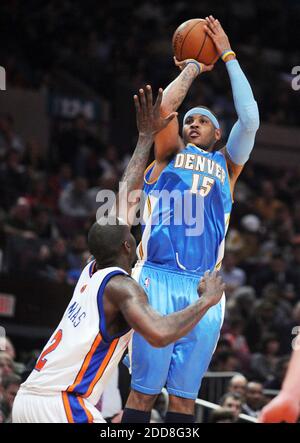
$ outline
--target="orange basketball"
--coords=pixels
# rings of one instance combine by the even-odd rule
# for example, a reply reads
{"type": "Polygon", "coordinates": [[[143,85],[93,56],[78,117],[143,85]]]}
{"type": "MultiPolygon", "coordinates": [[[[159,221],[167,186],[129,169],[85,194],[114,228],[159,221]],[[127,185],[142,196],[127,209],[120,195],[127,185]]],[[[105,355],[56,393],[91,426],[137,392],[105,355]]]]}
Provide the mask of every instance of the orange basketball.
{"type": "Polygon", "coordinates": [[[207,65],[215,63],[219,57],[215,46],[210,36],[204,31],[204,26],[207,22],[203,19],[197,18],[199,19],[191,19],[181,24],[174,33],[172,41],[173,51],[178,61],[180,61],[191,58],[203,63],[207,65]]]}

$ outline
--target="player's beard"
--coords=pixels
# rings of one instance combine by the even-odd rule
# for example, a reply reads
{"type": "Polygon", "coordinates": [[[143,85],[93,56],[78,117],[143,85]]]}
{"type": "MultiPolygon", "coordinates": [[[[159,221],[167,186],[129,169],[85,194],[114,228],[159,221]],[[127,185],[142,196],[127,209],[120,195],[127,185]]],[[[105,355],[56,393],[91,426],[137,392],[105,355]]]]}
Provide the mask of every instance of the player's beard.
{"type": "Polygon", "coordinates": [[[186,137],[185,141],[185,145],[186,144],[190,143],[195,145],[199,148],[208,152],[213,151],[213,148],[217,140],[216,141],[215,137],[208,139],[207,141],[207,137],[204,138],[201,136],[197,137],[186,137]]]}

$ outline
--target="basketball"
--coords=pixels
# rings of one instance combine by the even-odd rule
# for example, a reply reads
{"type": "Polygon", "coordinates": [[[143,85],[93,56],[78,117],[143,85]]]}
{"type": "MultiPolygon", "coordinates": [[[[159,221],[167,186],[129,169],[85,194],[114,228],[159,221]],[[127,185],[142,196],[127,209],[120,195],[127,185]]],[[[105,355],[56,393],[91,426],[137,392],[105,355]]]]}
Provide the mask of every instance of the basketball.
{"type": "Polygon", "coordinates": [[[178,61],[181,61],[187,59],[194,59],[207,65],[215,63],[219,57],[215,46],[210,36],[205,32],[204,27],[206,23],[205,19],[198,18],[186,21],[179,26],[174,33],[172,43],[174,54],[178,61]]]}

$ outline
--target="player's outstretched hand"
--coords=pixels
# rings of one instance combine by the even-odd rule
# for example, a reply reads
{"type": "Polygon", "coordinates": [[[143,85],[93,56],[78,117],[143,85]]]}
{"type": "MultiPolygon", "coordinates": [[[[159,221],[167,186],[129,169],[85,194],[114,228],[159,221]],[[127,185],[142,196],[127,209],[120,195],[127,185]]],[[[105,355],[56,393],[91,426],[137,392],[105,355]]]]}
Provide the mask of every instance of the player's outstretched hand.
{"type": "Polygon", "coordinates": [[[221,56],[223,52],[231,49],[230,43],[227,35],[221,25],[220,22],[211,15],[205,19],[207,24],[203,27],[207,33],[212,39],[216,47],[219,54],[221,56]]]}
{"type": "Polygon", "coordinates": [[[175,65],[181,70],[185,69],[188,63],[192,62],[197,64],[199,67],[199,73],[202,72],[200,73],[211,71],[214,67],[214,65],[213,64],[209,65],[206,65],[197,61],[198,60],[191,59],[187,59],[182,61],[178,61],[175,56],[173,57],[175,65]]]}
{"type": "Polygon", "coordinates": [[[221,277],[218,272],[219,271],[214,271],[211,273],[207,270],[204,275],[200,281],[197,288],[198,294],[207,300],[210,306],[217,304],[220,300],[225,289],[225,285],[221,277]]]}
{"type": "Polygon", "coordinates": [[[272,401],[263,408],[259,418],[259,423],[278,423],[280,422],[295,423],[298,419],[300,415],[300,404],[298,400],[282,391],[272,401]]]}
{"type": "Polygon", "coordinates": [[[172,112],[166,117],[162,117],[160,111],[161,104],[163,95],[163,91],[160,87],[154,106],[153,101],[152,89],[150,85],[146,85],[146,92],[143,88],[139,90],[139,95],[134,95],[134,101],[136,112],[136,118],[139,135],[153,137],[157,133],[166,127],[178,114],[177,112],[172,112]]]}

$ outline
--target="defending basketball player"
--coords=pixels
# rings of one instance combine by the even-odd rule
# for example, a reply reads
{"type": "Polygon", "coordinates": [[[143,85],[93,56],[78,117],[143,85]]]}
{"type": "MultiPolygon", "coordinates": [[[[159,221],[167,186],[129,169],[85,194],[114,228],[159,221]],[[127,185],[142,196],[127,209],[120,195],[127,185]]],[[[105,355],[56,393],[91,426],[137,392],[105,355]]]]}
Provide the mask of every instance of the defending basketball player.
{"type": "MultiPolygon", "coordinates": [[[[155,161],[146,169],[144,190],[148,195],[142,240],[138,248],[139,261],[133,272],[134,278],[144,287],[153,308],[166,315],[194,302],[197,297],[197,282],[207,269],[212,270],[220,268],[224,253],[224,245],[232,204],[232,195],[236,181],[251,153],[259,123],[258,108],[250,86],[231,48],[229,40],[219,21],[210,16],[206,18],[206,31],[213,41],[218,52],[225,64],[230,79],[235,107],[238,117],[225,146],[219,151],[215,151],[215,143],[221,139],[221,129],[216,115],[204,106],[197,106],[184,115],[182,138],[179,134],[179,126],[177,117],[155,137],[155,161]],[[191,196],[182,224],[173,222],[178,204],[184,204],[184,196],[191,196]],[[182,198],[177,197],[176,203],[170,200],[169,207],[160,200],[158,191],[176,191],[182,198]],[[195,220],[191,215],[199,210],[195,220]]],[[[165,385],[169,394],[169,407],[165,422],[194,422],[194,406],[203,376],[208,367],[217,343],[224,315],[225,295],[219,303],[210,310],[189,334],[163,349],[153,349],[140,334],[134,333],[132,345],[132,387],[123,416],[123,422],[149,422],[151,409],[157,396],[165,385]]],[[[176,62],[183,72],[164,90],[162,105],[164,115],[177,110],[183,101],[192,83],[202,72],[211,70],[213,66],[205,66],[194,59],[176,62]]]]}
{"type": "MultiPolygon", "coordinates": [[[[148,303],[146,293],[130,275],[136,252],[136,244],[129,225],[121,220],[110,215],[112,223],[100,224],[96,222],[89,231],[88,246],[94,260],[85,267],[75,288],[73,296],[59,324],[38,359],[35,368],[20,389],[15,399],[13,410],[13,423],[79,423],[106,422],[95,407],[110,376],[114,371],[127,347],[133,328],[139,332],[153,346],[165,346],[189,332],[213,305],[219,302],[224,288],[221,279],[216,272],[206,274],[199,284],[198,290],[201,297],[192,305],[185,309],[165,317],[154,311],[148,303]]],[[[160,107],[162,96],[162,89],[153,107],[151,87],[147,86],[146,93],[140,89],[139,98],[135,95],[135,100],[139,138],[136,149],[124,175],[129,193],[141,186],[144,168],[148,158],[154,135],[167,125],[175,116],[174,111],[166,118],[160,117],[160,107]]]]}

